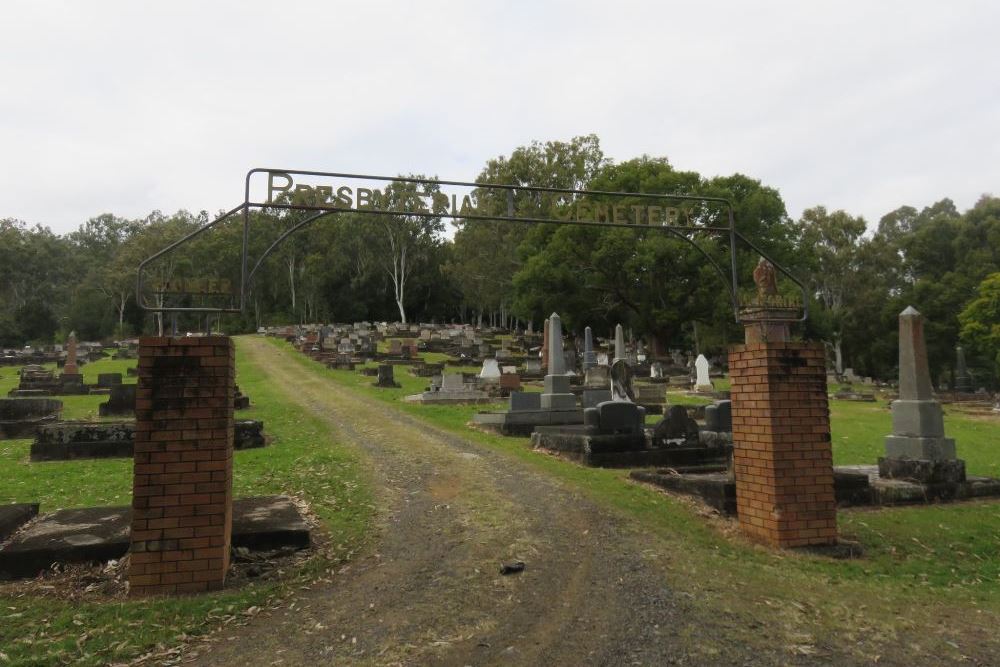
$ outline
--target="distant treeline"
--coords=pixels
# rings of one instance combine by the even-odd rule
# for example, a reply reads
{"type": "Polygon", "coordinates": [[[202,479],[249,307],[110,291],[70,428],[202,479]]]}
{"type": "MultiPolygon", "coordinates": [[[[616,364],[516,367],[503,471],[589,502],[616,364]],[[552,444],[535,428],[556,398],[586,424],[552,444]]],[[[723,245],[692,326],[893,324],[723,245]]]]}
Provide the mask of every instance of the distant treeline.
{"type": "MultiPolygon", "coordinates": [[[[292,235],[263,262],[248,291],[245,313],[214,318],[184,315],[177,322],[182,329],[220,328],[231,333],[251,331],[262,325],[338,321],[463,321],[511,327],[539,323],[551,311],[559,311],[567,330],[580,332],[588,324],[601,336],[620,321],[662,354],[673,347],[717,354],[742,335],[734,321],[727,287],[698,249],[653,227],[621,228],[459,221],[449,236],[443,219],[355,214],[331,215],[292,235]]],[[[559,142],[535,142],[486,163],[478,182],[626,192],[686,194],[728,198],[734,205],[738,229],[807,283],[811,318],[798,333],[827,341],[832,362],[857,374],[890,379],[896,374],[897,313],[910,304],[926,315],[929,353],[936,378],[947,382],[955,359],[955,345],[964,344],[977,386],[996,387],[1000,345],[1000,199],[987,196],[962,213],[947,198],[922,210],[902,205],[873,225],[846,212],[816,206],[792,221],[777,190],[741,174],[711,178],[675,169],[666,159],[644,156],[618,164],[604,158],[596,135],[559,142]]],[[[78,230],[59,237],[46,228],[11,219],[0,220],[0,345],[7,347],[58,340],[74,329],[81,339],[112,339],[161,330],[172,325],[136,306],[135,269],[141,260],[210,220],[208,213],[180,212],[131,220],[105,214],[82,223],[78,230]]],[[[233,219],[150,267],[149,285],[205,277],[239,286],[243,223],[233,219]]],[[[250,268],[281,233],[304,218],[304,213],[268,209],[251,215],[249,241],[250,268]]],[[[692,235],[702,250],[728,269],[728,239],[701,232],[692,235]]],[[[552,200],[527,190],[515,190],[518,210],[548,216],[552,200]]],[[[684,211],[686,225],[718,225],[717,212],[695,207],[684,211]]],[[[736,257],[745,290],[757,255],[741,247],[736,257]]],[[[780,282],[782,295],[795,295],[793,284],[780,282]]],[[[406,197],[403,187],[392,196],[406,197]]]]}

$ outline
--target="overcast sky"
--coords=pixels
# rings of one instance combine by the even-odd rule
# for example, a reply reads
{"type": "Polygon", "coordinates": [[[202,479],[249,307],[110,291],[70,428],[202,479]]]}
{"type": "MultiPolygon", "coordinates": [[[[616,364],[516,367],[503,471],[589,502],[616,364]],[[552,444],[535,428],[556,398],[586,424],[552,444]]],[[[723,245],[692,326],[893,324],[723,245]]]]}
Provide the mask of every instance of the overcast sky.
{"type": "Polygon", "coordinates": [[[644,153],[668,157],[675,167],[712,176],[742,172],[780,190],[793,218],[817,203],[863,215],[871,222],[900,205],[924,206],[947,195],[964,210],[985,192],[1000,193],[1000,3],[991,1],[737,2],[434,1],[198,2],[35,2],[4,3],[0,34],[0,218],[13,217],[65,232],[103,211],[134,218],[159,210],[231,208],[241,200],[243,174],[254,166],[388,174],[411,172],[472,181],[487,160],[530,142],[597,133],[608,156],[620,162],[644,153]]]}

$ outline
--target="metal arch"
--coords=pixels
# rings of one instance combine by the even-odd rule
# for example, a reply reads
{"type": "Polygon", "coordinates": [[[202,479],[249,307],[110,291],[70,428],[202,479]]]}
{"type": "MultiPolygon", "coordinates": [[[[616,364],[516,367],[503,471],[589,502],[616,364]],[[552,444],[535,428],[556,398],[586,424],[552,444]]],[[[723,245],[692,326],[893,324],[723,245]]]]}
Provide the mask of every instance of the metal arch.
{"type": "Polygon", "coordinates": [[[158,312],[213,312],[242,313],[244,308],[245,282],[245,269],[241,277],[240,304],[239,309],[227,308],[194,308],[186,307],[164,308],[147,307],[142,300],[143,276],[143,269],[150,263],[215,226],[219,223],[238,213],[243,212],[244,216],[244,249],[243,254],[245,267],[247,228],[247,221],[248,203],[244,202],[214,220],[195,230],[150,256],[140,262],[137,269],[137,289],[136,296],[138,305],[142,310],[158,312]]]}
{"type": "Polygon", "coordinates": [[[485,221],[586,226],[615,227],[634,229],[662,230],[694,247],[711,265],[728,289],[735,319],[740,323],[739,282],[736,255],[737,241],[743,241],[801,289],[803,314],[797,321],[805,321],[808,316],[807,290],[803,283],[756,245],[736,230],[734,210],[731,200],[723,197],[671,194],[627,192],[468,182],[398,176],[394,177],[360,174],[255,167],[246,172],[243,203],[142,261],[138,267],[137,300],[143,310],[165,312],[213,312],[240,313],[245,310],[247,289],[265,259],[290,235],[321,218],[336,213],[357,213],[367,215],[405,215],[424,218],[441,217],[471,221],[485,221]],[[451,186],[474,189],[505,191],[509,215],[438,213],[427,211],[402,211],[250,201],[250,186],[252,175],[262,173],[362,180],[451,186]],[[243,229],[239,308],[148,307],[142,300],[143,270],[148,264],[237,213],[243,213],[243,229]],[[703,225],[637,224],[550,218],[513,217],[513,195],[514,191],[606,197],[624,197],[671,201],[710,203],[724,206],[728,217],[728,226],[703,225]],[[251,270],[247,272],[250,214],[251,208],[311,211],[315,213],[282,233],[265,251],[251,270]],[[725,272],[716,259],[685,232],[728,233],[731,277],[727,279],[725,272]]]}
{"type": "Polygon", "coordinates": [[[341,211],[326,211],[317,213],[294,225],[279,236],[263,253],[247,276],[247,282],[250,283],[263,262],[277,246],[281,244],[288,236],[320,218],[340,212],[341,211]]]}

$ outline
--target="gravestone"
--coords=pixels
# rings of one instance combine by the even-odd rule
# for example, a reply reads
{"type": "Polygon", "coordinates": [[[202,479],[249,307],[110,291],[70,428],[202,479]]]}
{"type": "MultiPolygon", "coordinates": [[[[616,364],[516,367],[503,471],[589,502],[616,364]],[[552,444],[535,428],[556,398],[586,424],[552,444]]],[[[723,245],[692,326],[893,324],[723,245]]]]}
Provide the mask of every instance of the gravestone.
{"type": "Polygon", "coordinates": [[[122,373],[102,373],[98,375],[97,386],[101,388],[111,388],[122,383],[122,373]]]}
{"type": "Polygon", "coordinates": [[[609,368],[606,366],[595,365],[586,371],[584,379],[584,386],[590,388],[600,388],[604,389],[609,387],[609,368]]]}
{"type": "Polygon", "coordinates": [[[607,389],[584,389],[582,396],[582,401],[584,409],[594,407],[603,402],[612,400],[611,390],[607,389]]]}
{"type": "Polygon", "coordinates": [[[732,412],[730,400],[721,400],[705,407],[705,412],[706,430],[714,432],[732,432],[732,412]]]}
{"type": "Polygon", "coordinates": [[[498,380],[502,374],[497,359],[493,358],[486,358],[483,362],[479,377],[486,380],[498,380]]]}
{"type": "Polygon", "coordinates": [[[653,441],[656,446],[681,445],[693,446],[699,443],[699,430],[697,422],[691,418],[686,407],[678,405],[674,405],[669,408],[663,418],[655,425],[653,433],[653,441]]]}
{"type": "Polygon", "coordinates": [[[548,337],[549,349],[548,372],[544,380],[544,389],[541,400],[542,409],[566,410],[576,408],[576,396],[570,392],[570,378],[565,372],[565,359],[563,353],[563,347],[561,321],[557,313],[553,313],[548,320],[548,337]]]}
{"type": "Polygon", "coordinates": [[[621,324],[617,324],[615,329],[614,344],[614,358],[612,362],[620,360],[626,360],[627,356],[624,335],[624,330],[621,324]]]}
{"type": "Polygon", "coordinates": [[[548,374],[548,361],[550,333],[550,323],[548,318],[544,321],[543,330],[543,339],[541,351],[541,367],[542,371],[548,374]]]}
{"type": "Polygon", "coordinates": [[[945,437],[942,411],[939,402],[934,400],[924,336],[923,316],[910,305],[899,316],[899,398],[891,403],[893,431],[885,440],[885,456],[879,459],[880,477],[913,479],[923,483],[956,483],[965,481],[965,462],[957,458],[954,439],[945,437]]]}
{"type": "Polygon", "coordinates": [[[955,390],[964,393],[972,392],[972,379],[967,369],[963,346],[956,346],[956,353],[955,378],[955,390]]]}
{"type": "Polygon", "coordinates": [[[695,387],[695,391],[704,392],[711,392],[713,389],[709,374],[710,365],[705,355],[699,354],[695,362],[696,378],[695,387]]]}
{"type": "Polygon", "coordinates": [[[650,379],[665,379],[665,375],[663,365],[661,362],[657,361],[651,364],[650,369],[650,379]]]}
{"type": "Polygon", "coordinates": [[[399,388],[400,386],[394,379],[394,367],[390,364],[379,364],[377,371],[377,380],[374,386],[384,388],[399,388]]]}
{"type": "Polygon", "coordinates": [[[136,393],[137,385],[133,384],[120,384],[122,383],[111,386],[110,393],[108,401],[98,405],[99,413],[100,417],[115,416],[130,416],[134,414],[136,402],[136,393]]]}
{"type": "Polygon", "coordinates": [[[534,392],[513,391],[510,395],[510,400],[509,409],[513,412],[535,410],[541,410],[541,394],[534,392]]]}
{"type": "Polygon", "coordinates": [[[593,347],[592,328],[588,326],[585,329],[583,361],[583,369],[585,373],[590,369],[597,365],[597,358],[593,347]]]}
{"type": "Polygon", "coordinates": [[[75,331],[69,334],[66,347],[67,349],[67,355],[65,364],[63,368],[63,375],[75,375],[79,374],[79,370],[77,362],[77,343],[75,331]]]}
{"type": "Polygon", "coordinates": [[[499,386],[501,390],[507,392],[520,390],[521,386],[520,376],[515,373],[503,373],[499,379],[499,386]]]}

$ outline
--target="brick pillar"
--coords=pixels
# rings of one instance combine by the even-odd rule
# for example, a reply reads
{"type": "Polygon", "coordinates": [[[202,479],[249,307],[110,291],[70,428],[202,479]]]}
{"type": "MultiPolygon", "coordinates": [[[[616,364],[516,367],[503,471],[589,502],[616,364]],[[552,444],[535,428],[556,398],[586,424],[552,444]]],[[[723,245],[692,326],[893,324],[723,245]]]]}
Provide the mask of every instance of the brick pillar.
{"type": "Polygon", "coordinates": [[[836,516],[824,349],[821,343],[777,342],[753,342],[732,347],[729,353],[732,402],[735,477],[739,526],[751,538],[775,547],[792,547],[835,544],[837,540],[836,516]]]}
{"type": "Polygon", "coordinates": [[[229,562],[232,516],[233,404],[235,365],[233,340],[224,336],[200,337],[145,337],[140,340],[135,435],[133,505],[131,533],[130,594],[134,596],[198,592],[222,588],[229,562]]]}

